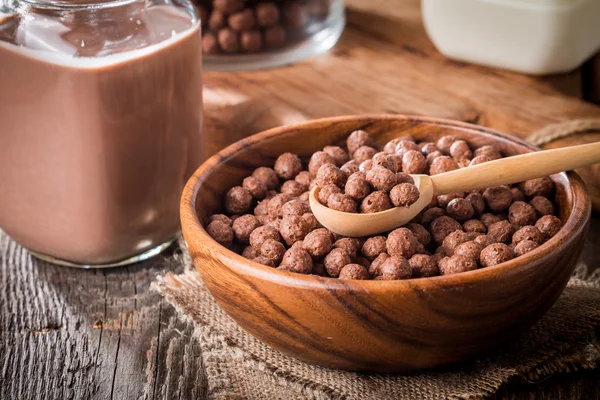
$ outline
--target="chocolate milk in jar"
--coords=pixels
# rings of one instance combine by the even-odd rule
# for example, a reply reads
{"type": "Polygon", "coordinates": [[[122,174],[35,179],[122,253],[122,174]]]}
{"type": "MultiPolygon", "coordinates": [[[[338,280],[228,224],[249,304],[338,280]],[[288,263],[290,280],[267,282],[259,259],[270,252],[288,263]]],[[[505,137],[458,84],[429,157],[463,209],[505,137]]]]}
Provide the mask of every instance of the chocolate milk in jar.
{"type": "Polygon", "coordinates": [[[192,6],[187,1],[101,0],[20,0],[3,6],[0,16],[0,191],[0,229],[38,256],[58,263],[91,267],[121,265],[147,258],[166,248],[179,231],[179,198],[185,182],[202,160],[201,125],[201,83],[200,26],[192,6]]]}

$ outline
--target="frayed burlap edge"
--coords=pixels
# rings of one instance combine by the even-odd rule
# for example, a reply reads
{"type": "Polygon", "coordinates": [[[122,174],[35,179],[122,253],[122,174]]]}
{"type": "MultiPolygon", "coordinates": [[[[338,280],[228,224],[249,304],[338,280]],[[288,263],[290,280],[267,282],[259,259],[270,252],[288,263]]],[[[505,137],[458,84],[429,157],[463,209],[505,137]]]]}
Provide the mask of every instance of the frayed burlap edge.
{"type": "Polygon", "coordinates": [[[186,318],[194,322],[201,346],[208,383],[208,399],[363,399],[367,398],[390,399],[461,399],[484,398],[496,393],[503,385],[513,381],[537,382],[555,374],[595,368],[600,358],[600,345],[596,336],[596,328],[600,326],[600,269],[588,277],[586,266],[580,265],[556,305],[531,329],[514,342],[506,345],[487,357],[438,370],[409,375],[360,374],[327,369],[307,364],[286,356],[268,347],[244,331],[217,305],[193,267],[189,254],[184,249],[176,256],[184,266],[184,274],[178,275],[168,274],[158,279],[152,287],[160,293],[186,318]]]}

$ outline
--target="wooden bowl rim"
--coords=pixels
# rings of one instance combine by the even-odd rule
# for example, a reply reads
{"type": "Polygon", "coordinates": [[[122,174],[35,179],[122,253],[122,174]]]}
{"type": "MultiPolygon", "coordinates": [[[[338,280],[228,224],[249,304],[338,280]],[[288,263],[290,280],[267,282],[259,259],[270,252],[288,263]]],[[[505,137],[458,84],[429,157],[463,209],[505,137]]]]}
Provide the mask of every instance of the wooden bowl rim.
{"type": "Polygon", "coordinates": [[[429,124],[464,129],[474,133],[483,133],[505,140],[512,141],[533,151],[540,149],[514,136],[481,126],[464,122],[439,118],[396,114],[367,114],[361,115],[320,118],[289,125],[272,128],[253,135],[230,145],[207,160],[197,169],[187,183],[182,194],[180,209],[183,232],[196,236],[209,250],[210,255],[235,272],[286,286],[313,288],[322,288],[325,283],[329,289],[357,290],[361,291],[418,290],[474,284],[481,280],[494,279],[500,275],[525,269],[535,261],[563,251],[578,237],[578,233],[585,229],[591,214],[591,206],[586,187],[579,175],[572,171],[558,174],[567,179],[572,195],[573,203],[567,221],[556,235],[535,250],[504,263],[458,274],[390,281],[358,280],[348,280],[289,272],[266,266],[247,259],[220,244],[207,234],[198,217],[195,206],[198,189],[215,168],[236,153],[258,144],[264,139],[288,133],[295,130],[305,130],[326,123],[335,123],[385,120],[408,121],[415,124],[429,124]]]}

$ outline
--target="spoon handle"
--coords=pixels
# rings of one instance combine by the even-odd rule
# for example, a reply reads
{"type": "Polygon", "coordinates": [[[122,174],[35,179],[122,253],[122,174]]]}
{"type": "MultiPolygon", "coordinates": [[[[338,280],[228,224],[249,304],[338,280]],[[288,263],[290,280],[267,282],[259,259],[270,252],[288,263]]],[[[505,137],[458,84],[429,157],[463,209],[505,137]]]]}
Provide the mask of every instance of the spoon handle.
{"type": "Polygon", "coordinates": [[[600,142],[595,143],[529,153],[521,155],[508,157],[432,176],[431,179],[433,183],[435,195],[439,195],[477,190],[500,185],[506,185],[570,170],[600,162],[600,142]]]}

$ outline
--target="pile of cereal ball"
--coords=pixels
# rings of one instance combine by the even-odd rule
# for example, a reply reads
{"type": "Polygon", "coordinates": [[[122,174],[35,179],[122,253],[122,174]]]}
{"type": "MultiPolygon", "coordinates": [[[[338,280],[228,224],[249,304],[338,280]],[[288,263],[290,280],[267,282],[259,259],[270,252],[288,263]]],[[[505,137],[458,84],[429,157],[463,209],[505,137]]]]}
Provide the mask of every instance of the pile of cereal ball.
{"type": "Polygon", "coordinates": [[[368,132],[358,130],[347,138],[347,150],[337,146],[328,146],[312,155],[306,164],[295,154],[285,153],[278,157],[273,168],[259,167],[238,186],[231,188],[225,196],[224,207],[227,215],[217,214],[210,217],[205,230],[219,243],[256,262],[282,270],[343,279],[397,280],[459,273],[499,264],[535,249],[559,231],[562,222],[555,215],[555,206],[551,200],[555,190],[553,181],[547,177],[531,180],[512,186],[499,186],[476,191],[438,196],[408,224],[385,234],[363,238],[342,237],[321,226],[310,211],[308,199],[310,189],[319,184],[319,201],[335,209],[352,212],[376,212],[395,206],[407,206],[420,194],[407,174],[427,173],[433,175],[501,158],[501,151],[487,144],[474,150],[464,141],[451,136],[443,136],[436,142],[416,143],[412,137],[407,136],[390,141],[379,152],[368,132]]]}

